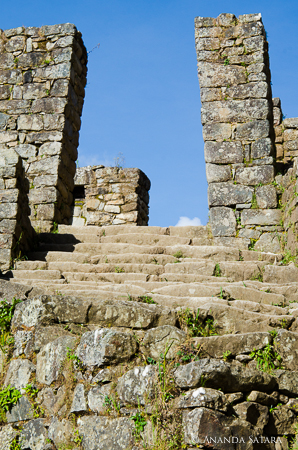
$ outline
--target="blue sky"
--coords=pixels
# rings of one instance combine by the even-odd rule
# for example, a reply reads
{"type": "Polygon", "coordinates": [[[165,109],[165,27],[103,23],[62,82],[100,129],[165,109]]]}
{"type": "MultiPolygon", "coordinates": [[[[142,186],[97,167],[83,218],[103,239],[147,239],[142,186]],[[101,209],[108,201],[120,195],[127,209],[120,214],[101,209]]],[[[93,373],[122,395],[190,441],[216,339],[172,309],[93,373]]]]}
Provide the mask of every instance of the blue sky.
{"type": "Polygon", "coordinates": [[[200,112],[199,84],[197,79],[194,40],[194,16],[215,16],[223,12],[238,14],[261,12],[269,40],[273,95],[281,97],[284,114],[288,117],[298,116],[297,70],[298,66],[298,0],[279,1],[275,0],[226,1],[222,0],[205,1],[197,0],[89,0],[82,1],[74,0],[28,1],[16,0],[11,4],[5,3],[1,5],[1,29],[19,26],[36,26],[69,22],[74,23],[82,33],[85,44],[89,51],[100,42],[100,47],[89,54],[88,79],[80,136],[79,157],[80,166],[91,164],[113,165],[113,160],[120,151],[125,155],[126,167],[137,167],[143,170],[151,180],[150,203],[150,224],[163,226],[176,225],[180,217],[199,218],[204,225],[208,219],[207,191],[200,112]]]}

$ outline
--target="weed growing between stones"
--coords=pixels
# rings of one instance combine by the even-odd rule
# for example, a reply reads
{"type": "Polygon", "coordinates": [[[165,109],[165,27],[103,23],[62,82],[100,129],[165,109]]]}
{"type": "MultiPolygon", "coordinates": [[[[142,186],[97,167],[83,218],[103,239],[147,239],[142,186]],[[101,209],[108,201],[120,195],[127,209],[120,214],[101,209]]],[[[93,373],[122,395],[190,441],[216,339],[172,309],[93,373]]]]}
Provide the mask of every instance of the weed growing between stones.
{"type": "Polygon", "coordinates": [[[22,301],[14,298],[11,303],[7,302],[5,299],[0,302],[0,347],[3,353],[7,353],[10,346],[14,343],[14,339],[10,332],[10,327],[16,305],[22,301]]]}
{"type": "Polygon", "coordinates": [[[86,369],[83,363],[80,358],[76,355],[74,354],[74,350],[68,347],[67,348],[67,356],[66,356],[69,361],[73,361],[76,368],[76,369],[82,371],[80,372],[84,372],[86,369]]]}
{"type": "Polygon", "coordinates": [[[179,250],[173,254],[173,258],[174,257],[178,259],[182,258],[186,258],[185,257],[182,252],[183,251],[179,250]]]}
{"type": "Polygon", "coordinates": [[[6,412],[10,411],[12,407],[16,405],[18,401],[22,396],[21,392],[17,389],[13,388],[10,385],[0,391],[0,419],[2,422],[6,422],[6,412]]]}
{"type": "Polygon", "coordinates": [[[220,277],[222,276],[222,272],[220,267],[218,263],[215,265],[214,276],[216,277],[220,277]]]}
{"type": "Polygon", "coordinates": [[[30,384],[29,384],[25,387],[25,391],[30,400],[31,400],[33,408],[33,412],[34,418],[39,418],[39,417],[44,415],[45,412],[43,408],[42,409],[36,401],[36,398],[39,391],[40,390],[35,388],[30,384]]]}
{"type": "Polygon", "coordinates": [[[257,368],[264,372],[271,372],[275,369],[282,369],[280,362],[281,362],[281,357],[271,344],[268,344],[262,349],[257,350],[255,349],[248,355],[257,362],[257,368]]]}
{"type": "Polygon", "coordinates": [[[292,262],[298,267],[298,254],[297,250],[293,256],[292,252],[290,250],[286,250],[284,253],[283,260],[282,258],[281,264],[283,265],[287,265],[292,262]]]}
{"type": "Polygon", "coordinates": [[[252,281],[256,281],[263,282],[264,269],[265,271],[264,267],[262,267],[260,268],[258,273],[253,275],[251,278],[252,281]]]}
{"type": "Polygon", "coordinates": [[[115,273],[123,273],[126,271],[124,269],[119,267],[120,266],[116,266],[115,269],[115,273]]]}
{"type": "Polygon", "coordinates": [[[10,450],[21,450],[21,445],[19,441],[19,436],[16,436],[13,440],[10,445],[10,450]]]}
{"type": "Polygon", "coordinates": [[[216,323],[211,316],[207,316],[203,321],[201,317],[200,318],[199,309],[196,313],[188,308],[183,310],[181,309],[178,313],[178,319],[180,323],[180,327],[186,331],[190,337],[207,337],[217,335],[215,327],[216,323]]]}

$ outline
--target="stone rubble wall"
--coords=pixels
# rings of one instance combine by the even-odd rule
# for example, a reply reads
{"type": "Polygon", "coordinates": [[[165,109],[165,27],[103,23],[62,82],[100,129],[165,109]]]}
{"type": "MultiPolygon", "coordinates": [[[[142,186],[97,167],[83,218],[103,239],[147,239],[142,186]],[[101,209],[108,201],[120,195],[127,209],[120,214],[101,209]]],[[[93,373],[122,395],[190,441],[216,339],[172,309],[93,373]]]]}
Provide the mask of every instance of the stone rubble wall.
{"type": "Polygon", "coordinates": [[[25,176],[21,158],[17,152],[12,148],[8,149],[0,149],[0,270],[7,270],[13,267],[15,258],[20,258],[24,252],[28,251],[32,245],[34,231],[29,220],[29,207],[27,195],[29,191],[29,183],[25,176]]]}
{"type": "Polygon", "coordinates": [[[277,195],[274,183],[275,172],[274,161],[275,154],[273,120],[273,105],[271,92],[268,45],[260,14],[241,15],[238,19],[233,14],[220,14],[217,19],[197,17],[195,21],[195,34],[198,65],[198,73],[201,91],[203,135],[205,143],[205,155],[211,228],[214,236],[220,237],[223,244],[233,244],[243,248],[254,245],[256,249],[270,250],[272,240],[276,240],[276,235],[281,229],[281,212],[278,208],[277,195]]]}
{"type": "MultiPolygon", "coordinates": [[[[190,337],[188,327],[179,325],[178,310],[159,305],[121,300],[101,300],[54,295],[40,295],[35,287],[35,293],[27,286],[2,281],[0,287],[10,302],[15,296],[24,300],[16,306],[11,326],[14,341],[7,354],[0,351],[0,377],[2,389],[10,387],[19,391],[21,398],[0,416],[0,445],[4,450],[12,448],[13,443],[21,443],[23,448],[53,450],[68,448],[87,450],[108,449],[131,450],[156,448],[160,439],[168,449],[172,439],[176,441],[176,448],[206,448],[223,449],[222,441],[211,447],[206,444],[206,438],[221,439],[243,438],[245,443],[240,449],[264,448],[271,450],[287,449],[287,438],[292,439],[297,418],[298,373],[296,369],[297,333],[284,329],[298,321],[297,316],[275,315],[268,311],[266,316],[270,321],[269,331],[257,331],[264,316],[254,322],[253,331],[242,334],[220,334],[207,337],[190,337]],[[262,370],[263,360],[259,365],[251,352],[262,352],[269,348],[277,352],[280,359],[275,361],[275,369],[262,370]],[[271,445],[259,446],[261,436],[271,445]],[[137,417],[143,421],[143,427],[138,427],[137,417]],[[248,437],[255,439],[253,447],[248,437]]],[[[197,316],[203,325],[210,307],[204,306],[198,310],[197,316]]],[[[278,315],[282,308],[265,305],[278,315]]],[[[235,320],[230,317],[229,327],[235,320]]],[[[223,305],[215,302],[215,308],[223,305]]]]}
{"type": "Polygon", "coordinates": [[[87,54],[81,36],[74,25],[68,24],[26,28],[22,27],[1,31],[0,44],[0,150],[14,148],[22,158],[27,178],[30,184],[29,201],[31,210],[30,221],[38,231],[49,231],[55,223],[68,223],[71,216],[73,181],[76,169],[77,151],[87,69],[86,70],[87,54]]]}
{"type": "Polygon", "coordinates": [[[82,226],[95,225],[99,226],[112,225],[125,225],[123,224],[144,226],[148,225],[149,215],[149,197],[150,181],[147,177],[141,170],[134,168],[129,168],[105,167],[101,165],[99,166],[90,166],[77,169],[74,181],[75,188],[74,193],[74,202],[73,215],[70,223],[75,226],[82,226]]]}

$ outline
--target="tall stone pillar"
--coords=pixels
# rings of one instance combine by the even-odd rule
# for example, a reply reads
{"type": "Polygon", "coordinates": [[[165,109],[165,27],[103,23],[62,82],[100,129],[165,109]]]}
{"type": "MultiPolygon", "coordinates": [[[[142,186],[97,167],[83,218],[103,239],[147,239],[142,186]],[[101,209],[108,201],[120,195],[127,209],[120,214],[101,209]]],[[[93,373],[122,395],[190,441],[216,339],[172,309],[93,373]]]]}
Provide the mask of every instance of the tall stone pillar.
{"type": "Polygon", "coordinates": [[[199,17],[195,18],[195,37],[198,65],[198,75],[201,89],[203,136],[205,143],[205,156],[211,229],[217,243],[237,245],[241,248],[257,244],[263,233],[275,232],[281,218],[280,210],[277,209],[277,197],[274,185],[274,158],[275,152],[273,126],[273,110],[270,80],[268,49],[265,32],[260,14],[241,15],[238,19],[232,14],[221,14],[216,19],[199,17]]]}
{"type": "Polygon", "coordinates": [[[87,53],[80,34],[72,23],[38,28],[32,27],[27,28],[21,27],[3,31],[0,36],[0,152],[12,147],[21,156],[29,184],[30,221],[36,230],[49,231],[54,223],[68,223],[72,213],[74,177],[76,168],[77,151],[86,77],[87,53]]]}

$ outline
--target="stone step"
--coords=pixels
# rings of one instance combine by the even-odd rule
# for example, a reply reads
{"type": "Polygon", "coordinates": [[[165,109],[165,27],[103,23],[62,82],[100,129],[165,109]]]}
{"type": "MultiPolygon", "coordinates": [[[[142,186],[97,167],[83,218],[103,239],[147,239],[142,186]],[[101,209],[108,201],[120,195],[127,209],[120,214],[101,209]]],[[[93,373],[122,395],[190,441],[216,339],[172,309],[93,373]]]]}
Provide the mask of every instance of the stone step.
{"type": "Polygon", "coordinates": [[[106,263],[102,264],[80,264],[72,262],[54,262],[52,263],[48,263],[49,270],[60,270],[63,275],[65,271],[66,272],[72,272],[95,273],[102,273],[100,274],[109,273],[144,273],[148,275],[160,275],[164,273],[164,265],[148,264],[122,264],[118,266],[113,264],[106,263]]]}
{"type": "Polygon", "coordinates": [[[157,254],[148,254],[128,253],[123,254],[117,254],[97,255],[91,257],[91,263],[94,264],[106,263],[115,264],[149,264],[160,265],[164,266],[165,264],[173,262],[174,263],[177,259],[171,255],[157,254]]]}
{"type": "Polygon", "coordinates": [[[164,281],[172,283],[172,282],[193,283],[197,283],[212,282],[216,283],[221,282],[228,282],[229,280],[228,278],[224,277],[217,277],[205,275],[195,274],[191,274],[171,273],[165,273],[159,277],[160,281],[164,281]]]}
{"type": "MultiPolygon", "coordinates": [[[[71,243],[66,244],[62,244],[44,243],[40,243],[38,248],[38,252],[65,252],[69,252],[67,253],[74,252],[76,249],[76,245],[83,245],[87,246],[84,248],[90,248],[90,244],[69,244],[71,243]]],[[[99,245],[97,244],[92,244],[95,245],[99,245]]],[[[81,252],[84,253],[86,252],[81,252]]]]}
{"type": "Polygon", "coordinates": [[[63,225],[59,225],[58,228],[59,233],[64,233],[76,235],[79,234],[94,234],[98,236],[111,236],[119,234],[131,234],[129,233],[138,234],[149,234],[170,235],[169,228],[165,227],[151,226],[140,226],[120,225],[102,226],[104,227],[93,226],[79,227],[63,225]]]}
{"type": "Polygon", "coordinates": [[[31,252],[27,254],[29,261],[26,262],[35,261],[44,261],[48,263],[51,262],[74,262],[83,264],[84,263],[91,263],[91,258],[88,253],[72,252],[66,252],[52,251],[46,252],[31,252]]]}
{"type": "Polygon", "coordinates": [[[159,277],[155,275],[151,275],[142,273],[94,273],[72,272],[64,272],[63,275],[67,281],[67,282],[71,283],[73,281],[87,281],[106,282],[121,283],[139,281],[158,281],[159,277]]]}
{"type": "Polygon", "coordinates": [[[191,239],[198,238],[203,238],[207,239],[212,240],[213,238],[211,233],[206,226],[190,226],[180,227],[170,226],[168,228],[170,236],[186,237],[191,239]]]}
{"type": "Polygon", "coordinates": [[[223,276],[228,278],[233,281],[237,281],[254,280],[263,281],[263,275],[265,268],[264,266],[268,264],[268,261],[251,262],[241,261],[239,262],[221,262],[218,266],[218,272],[223,276]]]}
{"type": "Polygon", "coordinates": [[[62,279],[45,279],[47,278],[41,279],[27,278],[23,278],[19,277],[21,278],[12,278],[11,277],[10,282],[15,283],[20,283],[25,285],[28,286],[28,285],[34,287],[35,285],[42,286],[42,288],[48,286],[53,286],[62,285],[66,284],[66,280],[61,278],[62,279]]]}
{"type": "Polygon", "coordinates": [[[121,234],[109,236],[101,236],[101,243],[122,243],[138,245],[162,246],[177,245],[181,244],[182,245],[188,245],[192,241],[188,238],[164,235],[152,234],[136,234],[130,233],[132,234],[121,234]]]}
{"type": "Polygon", "coordinates": [[[80,232],[82,233],[74,235],[73,234],[45,233],[41,233],[38,237],[39,243],[48,244],[69,244],[73,243],[74,244],[82,242],[83,243],[100,243],[100,236],[93,234],[80,232]]]}
{"type": "Polygon", "coordinates": [[[12,270],[11,273],[14,279],[41,280],[39,279],[46,280],[52,280],[61,279],[61,272],[58,270],[12,270]]]}
{"type": "Polygon", "coordinates": [[[191,262],[186,262],[182,262],[165,264],[165,268],[164,275],[167,276],[167,274],[192,274],[212,276],[214,275],[215,267],[215,263],[211,261],[191,262]]]}

